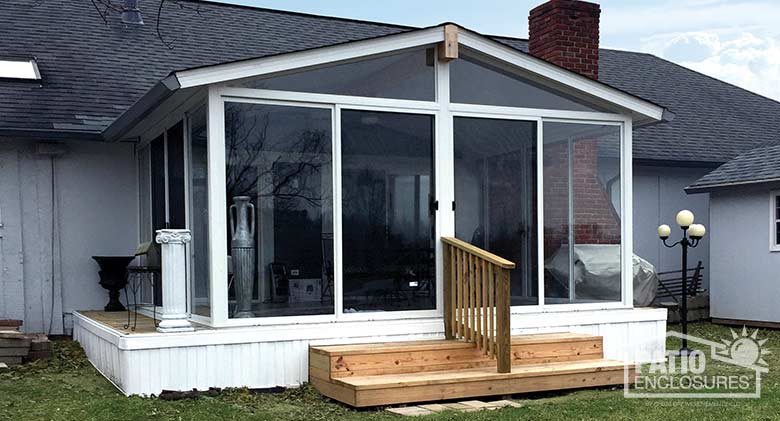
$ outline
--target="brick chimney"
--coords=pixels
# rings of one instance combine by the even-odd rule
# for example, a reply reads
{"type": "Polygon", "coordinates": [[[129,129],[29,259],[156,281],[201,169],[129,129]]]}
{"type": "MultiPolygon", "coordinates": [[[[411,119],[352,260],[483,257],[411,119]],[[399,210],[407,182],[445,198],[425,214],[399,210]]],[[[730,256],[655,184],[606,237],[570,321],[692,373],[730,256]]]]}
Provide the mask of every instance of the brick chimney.
{"type": "Polygon", "coordinates": [[[583,1],[571,0],[551,0],[531,10],[529,14],[529,53],[535,56],[593,79],[598,80],[600,5],[583,1]]]}

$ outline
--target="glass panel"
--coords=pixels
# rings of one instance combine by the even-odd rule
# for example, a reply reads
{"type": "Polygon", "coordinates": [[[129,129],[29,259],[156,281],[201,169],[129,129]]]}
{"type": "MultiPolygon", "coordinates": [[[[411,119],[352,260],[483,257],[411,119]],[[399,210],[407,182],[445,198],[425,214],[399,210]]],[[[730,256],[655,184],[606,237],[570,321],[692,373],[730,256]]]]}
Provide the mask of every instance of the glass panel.
{"type": "Polygon", "coordinates": [[[165,149],[164,136],[160,135],[152,141],[150,145],[151,155],[151,195],[152,229],[151,236],[155,239],[155,232],[166,227],[167,218],[166,211],[165,174],[165,149]]]}
{"type": "Polygon", "coordinates": [[[775,208],[776,206],[775,218],[776,220],[780,220],[780,195],[776,196],[775,197],[775,208]]]}
{"type": "Polygon", "coordinates": [[[424,115],[354,111],[342,111],[342,140],[343,284],[344,312],[387,311],[435,309],[434,219],[429,206],[433,198],[433,117],[424,115]]]}
{"type": "Polygon", "coordinates": [[[463,55],[458,59],[450,62],[451,102],[461,103],[548,109],[555,109],[577,111],[595,111],[600,112],[605,110],[587,104],[580,100],[555,91],[542,85],[476,59],[463,55]]]}
{"type": "Polygon", "coordinates": [[[432,49],[410,51],[374,58],[278,76],[261,79],[254,79],[243,82],[241,86],[250,88],[358,96],[431,101],[435,100],[435,87],[434,50],[432,49]]]}
{"type": "Polygon", "coordinates": [[[621,300],[621,266],[620,256],[621,228],[620,216],[614,204],[620,204],[619,189],[612,189],[611,198],[607,184],[620,185],[620,126],[559,123],[544,123],[544,207],[545,303],[576,303],[621,300]]]}
{"type": "Polygon", "coordinates": [[[241,103],[227,103],[225,108],[226,148],[227,213],[230,229],[228,241],[231,255],[228,285],[230,302],[230,317],[258,317],[327,314],[333,314],[333,225],[332,190],[332,118],[330,109],[241,103]]]}
{"type": "Polygon", "coordinates": [[[151,179],[151,146],[147,145],[139,151],[138,173],[139,175],[139,202],[140,214],[139,221],[140,227],[139,238],[141,242],[153,241],[152,232],[152,217],[151,212],[152,206],[151,202],[152,196],[151,190],[152,186],[151,179]]]}
{"type": "Polygon", "coordinates": [[[183,122],[180,122],[167,130],[168,191],[169,205],[169,228],[178,229],[186,228],[185,213],[184,163],[183,122]]]}
{"type": "Polygon", "coordinates": [[[537,128],[535,122],[470,118],[454,118],[455,192],[456,205],[455,219],[456,237],[514,262],[518,267],[511,272],[512,305],[538,305],[536,209],[536,154],[537,128]]]}
{"type": "Polygon", "coordinates": [[[191,310],[193,314],[209,317],[211,308],[209,299],[210,293],[210,274],[208,236],[209,219],[208,210],[208,169],[206,107],[204,106],[195,111],[190,117],[189,127],[190,151],[190,198],[191,202],[190,215],[190,228],[192,237],[190,249],[191,255],[191,268],[190,279],[192,287],[191,310]]]}

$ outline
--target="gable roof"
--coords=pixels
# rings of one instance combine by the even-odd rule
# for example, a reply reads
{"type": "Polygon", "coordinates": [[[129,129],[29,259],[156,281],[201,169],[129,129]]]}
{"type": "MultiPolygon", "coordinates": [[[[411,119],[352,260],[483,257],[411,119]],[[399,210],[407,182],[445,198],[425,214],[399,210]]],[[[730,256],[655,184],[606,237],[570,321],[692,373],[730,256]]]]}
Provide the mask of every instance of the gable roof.
{"type": "MultiPolygon", "coordinates": [[[[139,2],[146,24],[142,27],[125,27],[113,13],[105,25],[91,3],[62,0],[5,0],[0,3],[0,15],[13,17],[0,26],[0,39],[13,40],[0,54],[36,56],[43,78],[40,86],[28,83],[0,83],[0,135],[90,138],[102,139],[102,131],[146,92],[172,71],[303,50],[410,31],[411,27],[190,0],[183,0],[184,8],[170,2],[163,8],[160,24],[164,38],[173,44],[169,49],[158,39],[156,31],[157,3],[139,2]],[[57,10],[61,20],[52,20],[52,10],[57,10]]],[[[675,121],[634,129],[634,157],[640,159],[653,160],[723,162],[766,140],[766,136],[780,133],[780,121],[769,117],[780,112],[779,103],[684,68],[651,55],[604,49],[600,52],[600,80],[614,87],[668,108],[676,114],[675,121]]],[[[520,51],[527,51],[527,40],[493,37],[520,51]]]]}
{"type": "Polygon", "coordinates": [[[706,192],[716,188],[774,182],[780,182],[780,143],[772,142],[744,153],[722,165],[698,180],[684,190],[688,193],[706,192]]]}

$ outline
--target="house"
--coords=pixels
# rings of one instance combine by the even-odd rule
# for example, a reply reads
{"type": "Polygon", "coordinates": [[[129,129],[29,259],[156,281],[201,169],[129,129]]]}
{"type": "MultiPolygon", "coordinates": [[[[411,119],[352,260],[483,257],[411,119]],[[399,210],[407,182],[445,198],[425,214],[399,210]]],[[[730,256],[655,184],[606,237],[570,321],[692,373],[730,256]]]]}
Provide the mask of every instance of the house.
{"type": "Polygon", "coordinates": [[[777,285],[780,260],[780,144],[772,141],[748,151],[725,163],[686,188],[689,194],[710,194],[710,243],[712,258],[712,272],[710,280],[710,310],[713,321],[721,323],[773,327],[780,327],[780,315],[775,304],[779,298],[777,285]],[[741,250],[737,255],[733,250],[741,250]]]}
{"type": "MultiPolygon", "coordinates": [[[[332,376],[309,365],[348,351],[328,344],[398,342],[463,338],[496,358],[474,364],[507,366],[512,335],[555,333],[530,339],[553,349],[566,339],[600,351],[566,380],[569,387],[594,370],[601,373],[594,384],[616,384],[614,360],[647,361],[664,355],[666,311],[633,307],[631,253],[647,257],[661,268],[670,263],[654,236],[656,224],[676,212],[687,185],[779,128],[771,116],[779,104],[649,55],[598,48],[599,7],[593,3],[554,0],[531,10],[529,40],[482,35],[452,23],[416,28],[191,0],[163,6],[153,1],[139,2],[144,25],[125,23],[117,12],[99,13],[87,2],[12,0],[0,4],[0,14],[13,17],[0,31],[10,45],[2,60],[27,68],[25,75],[7,75],[0,83],[0,247],[3,271],[0,318],[24,319],[26,330],[73,333],[95,366],[126,394],[153,394],[165,389],[290,386],[321,378],[320,390],[335,390],[332,376]],[[106,300],[92,256],[132,256],[138,245],[157,241],[162,251],[162,282],[139,281],[120,298],[135,313],[99,312],[106,300]],[[575,283],[576,260],[586,253],[607,261],[611,275],[590,283],[575,283]],[[576,48],[550,30],[552,21],[579,34],[576,48]]],[[[537,375],[561,375],[550,365],[537,375]]],[[[692,208],[709,206],[705,195],[692,208]]]]}

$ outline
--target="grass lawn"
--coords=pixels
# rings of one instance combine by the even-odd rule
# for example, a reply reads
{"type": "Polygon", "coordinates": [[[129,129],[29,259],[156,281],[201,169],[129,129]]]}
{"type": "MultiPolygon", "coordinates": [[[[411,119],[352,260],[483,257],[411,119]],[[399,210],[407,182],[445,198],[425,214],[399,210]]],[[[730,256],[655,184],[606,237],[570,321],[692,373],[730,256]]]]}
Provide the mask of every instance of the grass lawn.
{"type": "MultiPolygon", "coordinates": [[[[320,420],[340,419],[365,420],[402,419],[381,410],[355,411],[322,397],[310,386],[274,394],[253,393],[247,390],[226,391],[215,397],[202,397],[193,400],[167,401],[154,398],[124,397],[89,364],[77,343],[59,340],[55,345],[55,356],[52,360],[20,366],[0,373],[0,420],[118,420],[177,419],[188,420],[215,419],[320,420]]],[[[442,413],[420,419],[440,420],[521,419],[545,420],[578,419],[675,420],[780,419],[780,331],[760,330],[758,339],[769,339],[765,346],[773,352],[763,357],[769,365],[769,373],[762,377],[762,397],[758,399],[683,400],[679,399],[624,399],[622,388],[597,389],[515,396],[524,407],[472,413],[442,413]]],[[[705,323],[691,324],[690,334],[717,341],[732,338],[729,328],[705,323]]],[[[669,349],[679,348],[678,340],[670,340],[667,345],[669,349]]],[[[708,365],[708,371],[719,369],[708,365]]],[[[670,324],[672,330],[680,327],[670,324]]]]}

